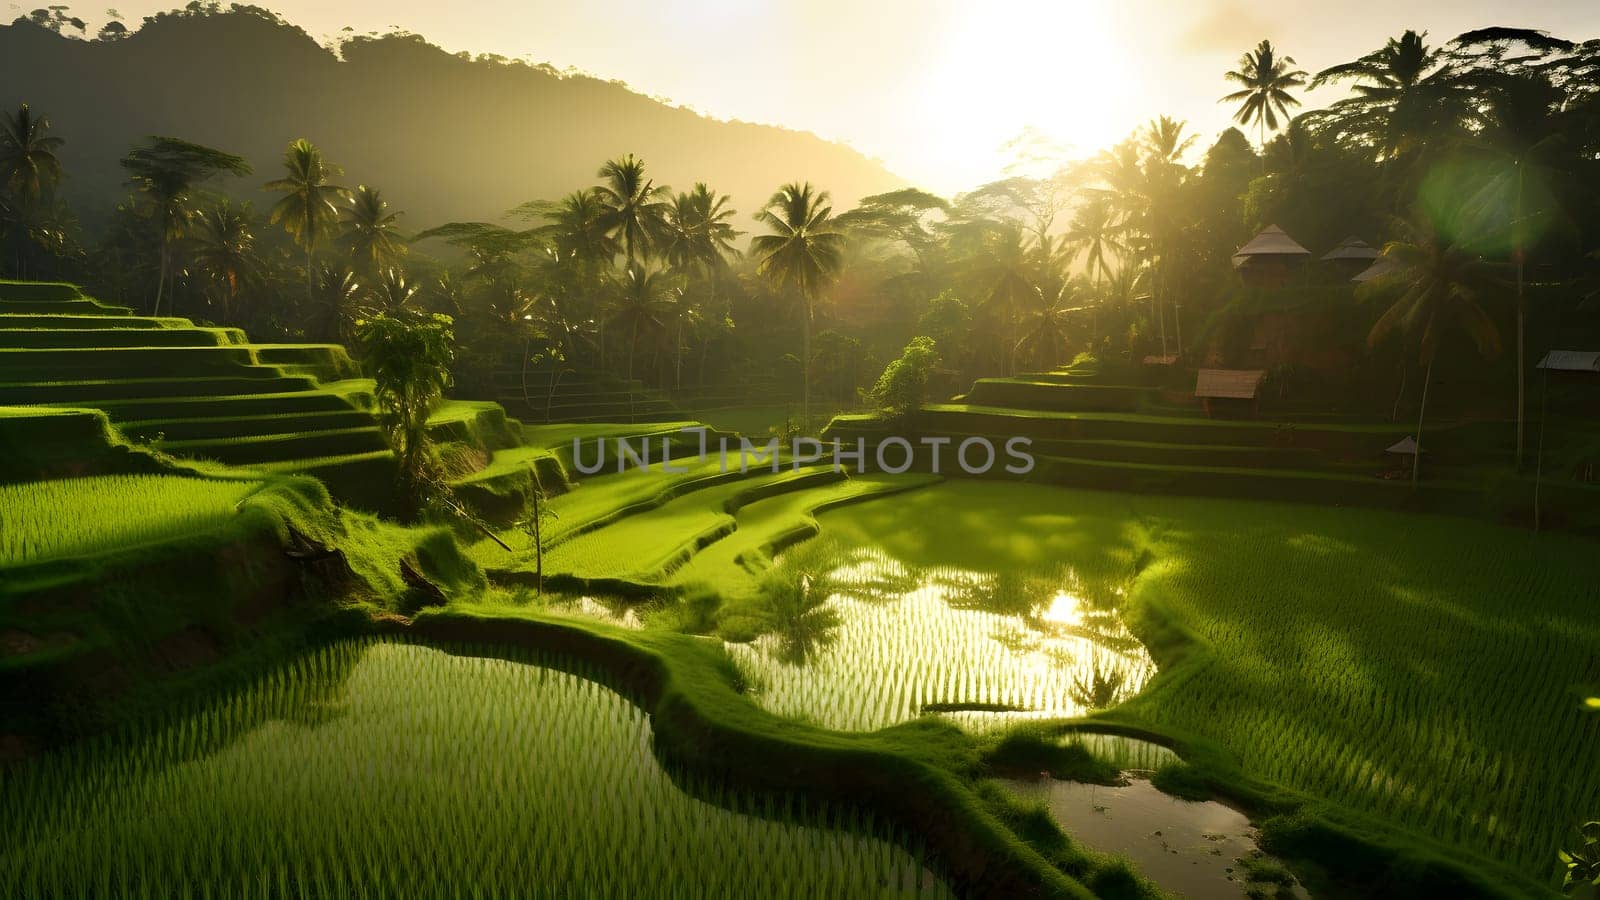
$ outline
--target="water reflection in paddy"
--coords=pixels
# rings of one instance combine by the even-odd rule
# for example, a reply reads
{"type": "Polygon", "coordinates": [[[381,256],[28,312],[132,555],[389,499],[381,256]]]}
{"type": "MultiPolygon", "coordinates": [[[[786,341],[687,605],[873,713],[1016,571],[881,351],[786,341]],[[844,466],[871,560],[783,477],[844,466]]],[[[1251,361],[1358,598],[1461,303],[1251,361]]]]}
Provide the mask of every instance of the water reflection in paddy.
{"type": "Polygon", "coordinates": [[[749,644],[729,644],[729,651],[754,687],[755,699],[770,711],[841,730],[872,730],[912,719],[925,712],[939,712],[975,729],[1021,717],[1071,717],[1119,703],[1142,688],[1156,670],[1147,652],[1125,627],[1117,611],[1121,587],[1087,584],[1067,567],[991,574],[943,567],[913,568],[872,549],[842,549],[822,544],[780,559],[776,573],[796,590],[813,594],[812,631],[802,641],[780,629],[749,644]]]}

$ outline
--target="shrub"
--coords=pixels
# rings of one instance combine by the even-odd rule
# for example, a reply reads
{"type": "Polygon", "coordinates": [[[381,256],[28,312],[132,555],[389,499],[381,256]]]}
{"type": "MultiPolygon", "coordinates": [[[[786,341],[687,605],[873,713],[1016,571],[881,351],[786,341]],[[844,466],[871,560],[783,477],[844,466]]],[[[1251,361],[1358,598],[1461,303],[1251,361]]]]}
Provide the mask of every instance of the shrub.
{"type": "Polygon", "coordinates": [[[880,376],[869,397],[892,416],[899,417],[915,411],[922,405],[930,372],[939,361],[934,339],[919,335],[909,342],[899,358],[891,362],[880,376]]]}

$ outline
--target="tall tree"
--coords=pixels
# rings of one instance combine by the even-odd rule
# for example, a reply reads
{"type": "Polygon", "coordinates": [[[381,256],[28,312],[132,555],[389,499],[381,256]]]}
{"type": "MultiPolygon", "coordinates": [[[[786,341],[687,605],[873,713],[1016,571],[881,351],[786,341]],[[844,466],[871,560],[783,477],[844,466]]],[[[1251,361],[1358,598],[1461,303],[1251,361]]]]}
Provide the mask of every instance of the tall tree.
{"type": "Polygon", "coordinates": [[[704,310],[679,302],[676,318],[678,331],[674,339],[674,386],[681,388],[682,329],[686,322],[703,320],[707,315],[716,311],[716,285],[729,257],[738,255],[733,243],[739,233],[728,220],[735,214],[726,195],[718,195],[704,183],[697,183],[692,191],[678,194],[667,214],[663,230],[662,257],[684,277],[684,282],[705,287],[703,292],[694,292],[704,301],[704,310]]]}
{"type": "Polygon", "coordinates": [[[357,270],[370,275],[397,267],[406,254],[407,247],[396,223],[401,214],[388,211],[388,204],[378,190],[360,184],[343,207],[342,221],[343,230],[338,239],[339,246],[357,270]]]}
{"type": "Polygon", "coordinates": [[[14,114],[9,111],[0,112],[0,214],[0,225],[13,234],[17,249],[17,269],[20,276],[27,277],[24,253],[29,231],[43,205],[64,175],[57,153],[64,142],[61,138],[49,135],[50,123],[45,116],[34,113],[24,102],[14,114]]]}
{"type": "Polygon", "coordinates": [[[225,199],[199,213],[195,217],[189,240],[191,262],[207,283],[207,292],[219,301],[221,308],[220,324],[230,324],[240,293],[259,283],[261,272],[260,260],[255,251],[255,238],[250,205],[246,203],[239,206],[225,199]]]}
{"type": "Polygon", "coordinates": [[[670,276],[661,271],[651,271],[636,263],[628,266],[619,280],[610,317],[613,323],[629,335],[627,378],[631,383],[634,373],[634,364],[641,334],[659,333],[664,327],[674,305],[673,285],[670,276]]]}
{"type": "Polygon", "coordinates": [[[816,190],[809,182],[785,184],[774,193],[756,217],[770,232],[753,238],[751,249],[758,261],[757,272],[782,288],[796,291],[802,304],[802,417],[806,428],[810,428],[810,340],[814,307],[819,295],[837,279],[843,263],[844,235],[834,226],[829,192],[816,190]]]}
{"type": "Polygon", "coordinates": [[[1098,339],[1098,307],[1105,299],[1100,295],[1112,258],[1120,258],[1127,253],[1127,247],[1122,242],[1123,227],[1116,220],[1109,199],[1103,196],[1095,196],[1075,210],[1064,238],[1066,244],[1074,253],[1083,255],[1087,275],[1093,280],[1097,296],[1093,298],[1090,331],[1091,340],[1098,339]]]}
{"type": "Polygon", "coordinates": [[[1467,203],[1469,213],[1490,236],[1503,239],[1515,273],[1517,401],[1516,424],[1516,466],[1520,468],[1524,457],[1526,394],[1526,258],[1529,250],[1560,210],[1561,182],[1571,157],[1566,137],[1566,122],[1560,117],[1566,94],[1541,74],[1487,70],[1468,79],[1479,87],[1475,93],[1482,98],[1477,116],[1479,127],[1473,144],[1490,155],[1492,170],[1467,203]]]}
{"type": "Polygon", "coordinates": [[[604,209],[599,220],[602,227],[621,248],[629,264],[650,256],[659,240],[668,209],[669,188],[659,186],[646,176],[643,161],[630,154],[625,157],[607,161],[597,173],[603,182],[594,189],[604,209]]]}
{"type": "Polygon", "coordinates": [[[1408,30],[1399,37],[1388,40],[1384,47],[1358,59],[1317,72],[1309,87],[1347,80],[1355,81],[1353,95],[1307,116],[1319,127],[1325,127],[1366,147],[1382,165],[1391,198],[1390,210],[1400,209],[1413,198],[1411,175],[1420,167],[1412,165],[1430,145],[1442,145],[1457,134],[1468,113],[1468,102],[1442,52],[1427,45],[1426,34],[1408,30]]]}
{"type": "Polygon", "coordinates": [[[331,237],[339,218],[339,205],[346,193],[343,187],[330,183],[329,179],[342,175],[342,170],[324,159],[320,150],[308,140],[301,138],[290,142],[282,159],[287,176],[266,183],[265,189],[285,194],[271,209],[270,222],[282,224],[304,251],[308,302],[313,295],[315,286],[314,254],[323,241],[331,237]]]}
{"type": "Polygon", "coordinates": [[[1289,108],[1299,106],[1301,102],[1288,91],[1304,85],[1308,72],[1290,68],[1296,64],[1291,56],[1278,56],[1270,40],[1262,40],[1255,49],[1241,56],[1237,69],[1225,73],[1226,79],[1242,86],[1240,90],[1225,96],[1219,102],[1240,103],[1233,119],[1246,127],[1253,122],[1258,126],[1263,160],[1267,141],[1267,132],[1277,130],[1280,117],[1287,122],[1289,108]]]}
{"type": "Polygon", "coordinates": [[[1479,301],[1490,279],[1480,255],[1441,235],[1437,224],[1424,215],[1418,225],[1402,224],[1403,237],[1386,245],[1382,255],[1394,265],[1390,273],[1363,286],[1362,291],[1395,296],[1391,305],[1374,324],[1368,336],[1369,344],[1377,345],[1392,333],[1401,332],[1416,337],[1420,362],[1425,371],[1418,421],[1412,476],[1413,484],[1418,480],[1423,443],[1423,428],[1432,369],[1447,330],[1460,327],[1472,338],[1480,353],[1489,358],[1500,353],[1500,335],[1479,301]]]}
{"type": "Polygon", "coordinates": [[[159,237],[160,257],[157,292],[152,314],[159,314],[169,275],[172,243],[182,235],[189,218],[188,195],[196,184],[221,172],[241,176],[250,174],[251,168],[242,157],[176,138],[151,136],[144,145],[134,147],[119,163],[129,173],[132,185],[149,200],[159,237]]]}

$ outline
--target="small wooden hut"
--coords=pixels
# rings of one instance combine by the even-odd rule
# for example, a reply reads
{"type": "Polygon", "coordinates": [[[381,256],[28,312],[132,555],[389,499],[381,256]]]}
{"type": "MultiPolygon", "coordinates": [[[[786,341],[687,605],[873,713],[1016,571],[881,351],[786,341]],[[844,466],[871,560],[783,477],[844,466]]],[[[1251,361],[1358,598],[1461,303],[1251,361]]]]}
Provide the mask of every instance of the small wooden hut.
{"type": "Polygon", "coordinates": [[[1260,386],[1266,375],[1265,370],[1199,369],[1197,377],[1195,396],[1201,400],[1207,417],[1213,417],[1214,410],[1248,408],[1252,416],[1258,411],[1260,386]]]}
{"type": "Polygon", "coordinates": [[[1350,280],[1373,265],[1380,257],[1379,251],[1357,237],[1350,236],[1320,258],[1330,273],[1339,280],[1350,280]]]}
{"type": "Polygon", "coordinates": [[[1282,287],[1311,258],[1311,252],[1295,241],[1275,224],[1264,229],[1232,256],[1232,264],[1246,284],[1255,287],[1282,287]]]}

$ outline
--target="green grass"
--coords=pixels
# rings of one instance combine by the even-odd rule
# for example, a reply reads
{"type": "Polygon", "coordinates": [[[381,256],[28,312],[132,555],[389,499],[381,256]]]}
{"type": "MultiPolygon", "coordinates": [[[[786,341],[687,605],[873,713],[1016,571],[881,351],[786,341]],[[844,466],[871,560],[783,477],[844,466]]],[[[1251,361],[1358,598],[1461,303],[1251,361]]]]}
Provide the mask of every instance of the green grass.
{"type": "Polygon", "coordinates": [[[1600,769],[1590,753],[1600,742],[1600,719],[1581,708],[1582,691],[1600,685],[1600,562],[1590,543],[1558,535],[1538,536],[1465,520],[1246,502],[1152,497],[962,482],[822,515],[823,529],[857,542],[874,543],[911,564],[979,567],[1057,561],[1131,579],[1125,611],[1162,669],[1144,693],[1101,718],[1166,734],[1216,780],[1273,805],[1319,799],[1332,818],[1372,837],[1391,824],[1414,836],[1419,845],[1551,885],[1555,850],[1572,824],[1592,816],[1600,798],[1600,769]]]}
{"type": "Polygon", "coordinates": [[[625,698],[585,678],[540,666],[541,657],[520,653],[515,661],[462,657],[399,643],[351,642],[305,657],[195,715],[131,737],[89,745],[10,779],[0,804],[0,890],[9,895],[189,895],[219,893],[234,896],[417,894],[568,897],[575,888],[586,896],[939,897],[950,895],[899,843],[904,838],[874,816],[788,796],[750,796],[692,778],[686,794],[652,757],[650,719],[625,698]]]}
{"type": "Polygon", "coordinates": [[[233,516],[240,501],[260,488],[259,483],[157,475],[113,475],[0,486],[0,566],[26,565],[52,559],[88,555],[165,541],[217,527],[233,516]]]}

